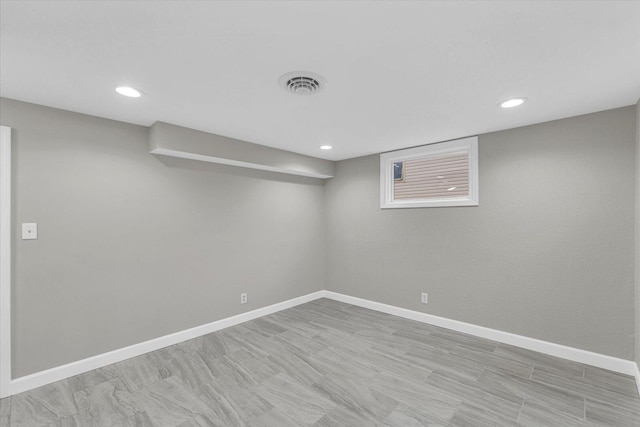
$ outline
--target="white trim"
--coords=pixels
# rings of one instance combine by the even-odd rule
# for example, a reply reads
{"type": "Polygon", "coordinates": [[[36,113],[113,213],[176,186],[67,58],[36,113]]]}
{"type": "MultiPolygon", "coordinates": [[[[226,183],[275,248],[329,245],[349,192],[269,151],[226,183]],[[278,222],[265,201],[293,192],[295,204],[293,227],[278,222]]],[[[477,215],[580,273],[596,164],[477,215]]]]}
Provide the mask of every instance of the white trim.
{"type": "Polygon", "coordinates": [[[630,375],[635,375],[638,368],[634,362],[627,360],[553,343],[476,325],[398,307],[325,290],[325,297],[338,301],[409,319],[487,339],[535,351],[549,355],[625,374],[630,375]]]}
{"type": "Polygon", "coordinates": [[[81,360],[11,380],[8,395],[17,394],[47,384],[153,351],[270,314],[322,298],[326,298],[437,326],[515,346],[629,375],[635,376],[640,393],[640,371],[637,364],[632,361],[617,358],[510,333],[394,306],[346,295],[331,291],[323,290],[203,325],[81,360]]]}
{"type": "Polygon", "coordinates": [[[455,140],[435,143],[413,148],[380,154],[380,209],[399,208],[449,207],[454,206],[479,206],[478,157],[478,136],[455,140]],[[393,163],[408,160],[434,155],[454,153],[460,153],[468,151],[469,161],[468,167],[469,175],[469,195],[465,196],[426,200],[422,199],[395,200],[393,195],[394,185],[394,178],[393,163]]]}
{"type": "Polygon", "coordinates": [[[284,168],[246,162],[223,158],[199,154],[163,148],[155,148],[149,153],[167,156],[215,163],[255,169],[301,176],[324,179],[332,178],[334,176],[294,169],[284,168]]]}
{"type": "Polygon", "coordinates": [[[9,391],[11,395],[19,393],[76,375],[111,364],[115,363],[210,333],[270,314],[318,299],[322,297],[323,291],[316,292],[244,313],[164,336],[70,363],[11,380],[9,391]]]}
{"type": "Polygon", "coordinates": [[[640,368],[637,363],[634,363],[635,367],[635,370],[633,374],[635,378],[638,391],[638,392],[640,396],[640,368]]]}
{"type": "Polygon", "coordinates": [[[11,293],[11,128],[6,126],[0,126],[0,398],[8,396],[10,392],[9,388],[11,380],[11,313],[10,309],[11,293]]]}

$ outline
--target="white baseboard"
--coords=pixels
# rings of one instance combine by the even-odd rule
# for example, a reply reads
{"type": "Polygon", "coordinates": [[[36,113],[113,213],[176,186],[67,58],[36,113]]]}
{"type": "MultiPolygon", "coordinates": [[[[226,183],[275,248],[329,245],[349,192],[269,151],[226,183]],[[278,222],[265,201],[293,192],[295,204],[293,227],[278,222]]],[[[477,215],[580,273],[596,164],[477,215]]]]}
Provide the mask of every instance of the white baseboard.
{"type": "Polygon", "coordinates": [[[640,391],[640,371],[637,364],[631,361],[574,348],[441,317],[329,291],[323,290],[203,325],[77,361],[11,380],[7,386],[8,393],[4,397],[16,394],[95,369],[115,363],[210,333],[321,298],[326,298],[433,325],[558,357],[625,374],[635,376],[640,391]]]}
{"type": "Polygon", "coordinates": [[[115,363],[204,335],[251,320],[289,308],[324,297],[324,290],[313,293],[237,315],[192,328],[108,352],[11,380],[8,385],[8,392],[7,396],[16,394],[89,371],[115,363]]]}
{"type": "Polygon", "coordinates": [[[636,382],[636,387],[637,385],[639,396],[640,394],[640,368],[637,363],[634,363],[635,367],[635,371],[634,374],[636,382]]]}
{"type": "Polygon", "coordinates": [[[342,294],[330,291],[325,291],[324,296],[331,299],[358,306],[444,328],[535,351],[549,355],[601,368],[629,375],[637,375],[638,366],[632,361],[618,358],[575,348],[523,336],[433,315],[342,294]]]}

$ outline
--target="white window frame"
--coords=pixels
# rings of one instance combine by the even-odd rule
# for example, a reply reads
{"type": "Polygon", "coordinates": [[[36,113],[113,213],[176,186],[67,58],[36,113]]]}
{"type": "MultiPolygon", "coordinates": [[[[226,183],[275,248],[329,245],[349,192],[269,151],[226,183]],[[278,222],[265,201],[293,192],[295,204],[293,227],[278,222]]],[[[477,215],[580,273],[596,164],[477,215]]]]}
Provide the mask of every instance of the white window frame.
{"type": "Polygon", "coordinates": [[[380,154],[380,209],[403,208],[445,207],[458,206],[479,206],[478,159],[478,140],[477,136],[457,140],[435,143],[423,146],[380,154]],[[469,155],[469,195],[453,198],[428,199],[410,199],[394,200],[394,163],[434,155],[461,153],[466,151],[469,155]]]}

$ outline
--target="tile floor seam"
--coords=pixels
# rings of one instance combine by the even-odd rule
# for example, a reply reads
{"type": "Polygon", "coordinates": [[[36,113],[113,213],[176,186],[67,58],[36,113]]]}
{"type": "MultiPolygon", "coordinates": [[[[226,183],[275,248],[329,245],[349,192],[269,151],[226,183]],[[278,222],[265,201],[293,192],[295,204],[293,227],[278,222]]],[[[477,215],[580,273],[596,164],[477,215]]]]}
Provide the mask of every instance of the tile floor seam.
{"type": "Polygon", "coordinates": [[[526,398],[523,398],[522,403],[515,421],[518,423],[525,405],[525,404],[527,400],[526,398]]]}
{"type": "MultiPolygon", "coordinates": [[[[583,384],[583,386],[591,390],[599,391],[604,391],[611,394],[615,395],[619,398],[627,398],[640,401],[640,399],[633,398],[617,392],[609,390],[604,389],[600,389],[595,386],[591,384],[583,384]]],[[[611,402],[606,402],[596,396],[584,396],[586,402],[587,398],[597,402],[615,407],[626,411],[626,408],[611,402]]],[[[532,381],[552,388],[564,392],[573,392],[567,388],[552,384],[539,380],[532,379],[532,381]]],[[[548,374],[559,378],[563,378],[557,375],[553,374],[548,374]]]]}

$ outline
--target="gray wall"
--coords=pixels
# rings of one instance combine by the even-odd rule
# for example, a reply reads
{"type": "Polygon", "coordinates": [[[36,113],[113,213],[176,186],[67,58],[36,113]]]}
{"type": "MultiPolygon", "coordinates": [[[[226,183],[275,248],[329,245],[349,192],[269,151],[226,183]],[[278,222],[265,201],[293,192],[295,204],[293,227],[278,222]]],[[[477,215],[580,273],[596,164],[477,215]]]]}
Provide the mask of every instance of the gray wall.
{"type": "Polygon", "coordinates": [[[337,164],[336,177],[327,182],[327,282],[330,290],[471,323],[631,360],[634,356],[634,145],[635,107],[623,108],[479,136],[480,207],[380,210],[379,205],[379,155],[342,161],[337,164]],[[420,304],[420,292],[429,292],[429,305],[420,304]]]}
{"type": "MultiPolygon", "coordinates": [[[[14,177],[13,377],[17,377],[326,288],[343,293],[628,359],[633,359],[634,325],[634,163],[636,110],[635,106],[480,136],[480,207],[379,210],[379,155],[338,162],[336,177],[324,185],[318,180],[148,155],[148,128],[4,99],[0,103],[1,123],[13,127],[14,177]],[[19,235],[20,222],[39,223],[39,241],[21,241],[19,235]],[[430,304],[419,305],[419,292],[430,292],[430,304]],[[249,292],[249,304],[239,305],[239,292],[249,292]]],[[[640,285],[637,281],[637,302],[640,307],[640,285]]]]}
{"type": "Polygon", "coordinates": [[[13,302],[13,378],[63,364],[316,291],[324,288],[324,188],[321,180],[153,156],[148,153],[148,128],[88,116],[10,100],[1,99],[1,123],[13,128],[14,171],[13,302]],[[21,222],[38,222],[39,240],[20,240],[21,222]],[[250,303],[240,306],[238,294],[248,291],[250,303]]]}

